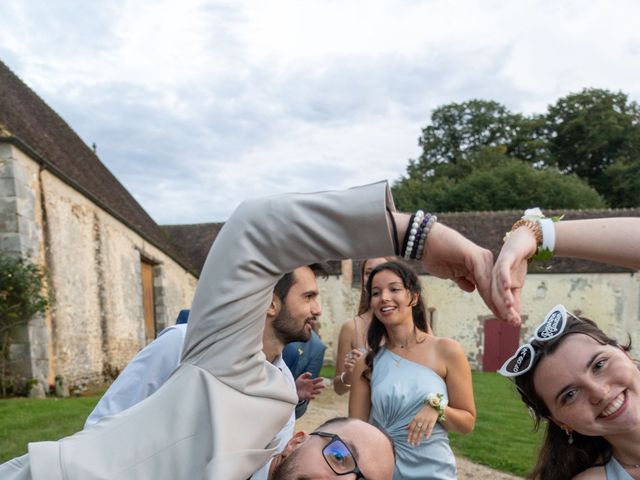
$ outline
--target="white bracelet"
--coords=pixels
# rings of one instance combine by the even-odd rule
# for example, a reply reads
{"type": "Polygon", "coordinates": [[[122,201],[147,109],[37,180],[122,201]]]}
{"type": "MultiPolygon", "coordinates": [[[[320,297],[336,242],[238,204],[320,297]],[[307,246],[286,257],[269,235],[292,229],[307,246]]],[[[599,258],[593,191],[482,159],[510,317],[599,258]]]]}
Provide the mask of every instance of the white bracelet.
{"type": "Polygon", "coordinates": [[[340,375],[339,378],[342,384],[347,387],[351,387],[351,384],[346,383],[344,380],[344,374],[347,373],[343,371],[340,375]]]}
{"type": "Polygon", "coordinates": [[[537,220],[542,232],[542,241],[541,250],[547,250],[552,253],[554,252],[555,244],[555,226],[553,220],[550,218],[544,218],[537,220]]]}

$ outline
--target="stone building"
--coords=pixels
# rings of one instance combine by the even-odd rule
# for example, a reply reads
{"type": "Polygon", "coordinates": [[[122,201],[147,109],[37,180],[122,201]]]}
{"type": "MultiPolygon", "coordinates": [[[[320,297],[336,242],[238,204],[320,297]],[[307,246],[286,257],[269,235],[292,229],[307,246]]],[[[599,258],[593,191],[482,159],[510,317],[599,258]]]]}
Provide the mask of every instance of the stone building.
{"type": "Polygon", "coordinates": [[[24,257],[45,268],[49,287],[56,299],[52,309],[44,316],[33,319],[28,326],[16,335],[10,351],[13,373],[24,379],[36,378],[45,384],[52,384],[56,375],[62,375],[72,388],[109,379],[122,368],[134,354],[167,325],[173,322],[179,310],[191,304],[198,274],[186,258],[176,249],[154,221],[100,161],[95,154],[60,117],[0,61],[0,252],[24,257]]]}

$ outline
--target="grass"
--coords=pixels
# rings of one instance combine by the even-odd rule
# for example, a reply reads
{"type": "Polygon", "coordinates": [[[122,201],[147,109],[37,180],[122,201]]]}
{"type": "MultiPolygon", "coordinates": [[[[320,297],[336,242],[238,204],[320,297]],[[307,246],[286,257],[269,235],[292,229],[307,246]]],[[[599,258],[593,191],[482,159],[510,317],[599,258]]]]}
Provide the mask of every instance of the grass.
{"type": "Polygon", "coordinates": [[[320,372],[320,376],[326,378],[333,379],[335,376],[335,366],[331,365],[324,365],[321,370],[320,372]]]}
{"type": "MultiPolygon", "coordinates": [[[[464,436],[450,433],[451,444],[456,454],[499,470],[523,476],[532,467],[541,435],[532,433],[532,421],[526,409],[507,380],[494,373],[474,373],[473,378],[478,416],[474,433],[464,436]]],[[[33,400],[21,398],[0,400],[0,463],[26,452],[26,446],[29,441],[54,440],[67,436],[81,429],[86,418],[99,399],[100,395],[96,396],[61,399],[33,400]]],[[[331,378],[335,375],[335,367],[324,366],[320,375],[331,378]]]]}
{"type": "Polygon", "coordinates": [[[45,400],[18,398],[0,400],[0,463],[27,452],[27,443],[31,441],[57,440],[81,430],[87,417],[99,400],[100,395],[89,397],[72,397],[64,399],[53,398],[45,400]]]}
{"type": "Polygon", "coordinates": [[[478,414],[474,432],[468,435],[450,434],[450,441],[455,453],[463,456],[474,462],[486,465],[495,469],[523,476],[530,470],[534,463],[538,447],[542,440],[542,432],[532,432],[533,422],[526,408],[510,383],[496,373],[474,372],[473,380],[476,405],[478,414]]]}

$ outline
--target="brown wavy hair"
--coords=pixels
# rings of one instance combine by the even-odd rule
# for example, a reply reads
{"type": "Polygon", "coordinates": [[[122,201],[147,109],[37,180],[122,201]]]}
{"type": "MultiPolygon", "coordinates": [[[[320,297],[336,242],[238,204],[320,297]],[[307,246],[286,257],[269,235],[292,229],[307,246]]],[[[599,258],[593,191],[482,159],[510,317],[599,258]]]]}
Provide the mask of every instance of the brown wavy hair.
{"type": "Polygon", "coordinates": [[[568,315],[566,328],[561,336],[548,342],[533,341],[532,345],[536,351],[535,364],[528,372],[515,378],[515,383],[523,401],[529,408],[534,419],[534,430],[538,430],[542,424],[546,425],[544,438],[536,464],[527,478],[543,480],[566,480],[591,467],[604,465],[612,456],[612,445],[601,436],[586,436],[574,431],[572,444],[568,443],[567,435],[550,417],[550,411],[536,391],[533,379],[534,373],[542,358],[554,353],[570,334],[585,334],[602,345],[609,345],[620,348],[626,352],[630,351],[631,341],[624,346],[606,335],[592,320],[582,317],[577,318],[568,315]]]}

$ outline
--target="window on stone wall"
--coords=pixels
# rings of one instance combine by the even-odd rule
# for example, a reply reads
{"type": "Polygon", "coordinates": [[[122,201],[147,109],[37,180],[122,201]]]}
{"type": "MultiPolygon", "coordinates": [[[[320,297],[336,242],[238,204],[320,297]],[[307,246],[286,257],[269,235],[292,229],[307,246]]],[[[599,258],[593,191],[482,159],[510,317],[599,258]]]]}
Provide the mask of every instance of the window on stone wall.
{"type": "Polygon", "coordinates": [[[141,264],[142,290],[143,298],[144,321],[145,327],[145,334],[147,342],[149,342],[156,338],[156,321],[154,287],[154,265],[151,263],[142,259],[141,264]]]}

